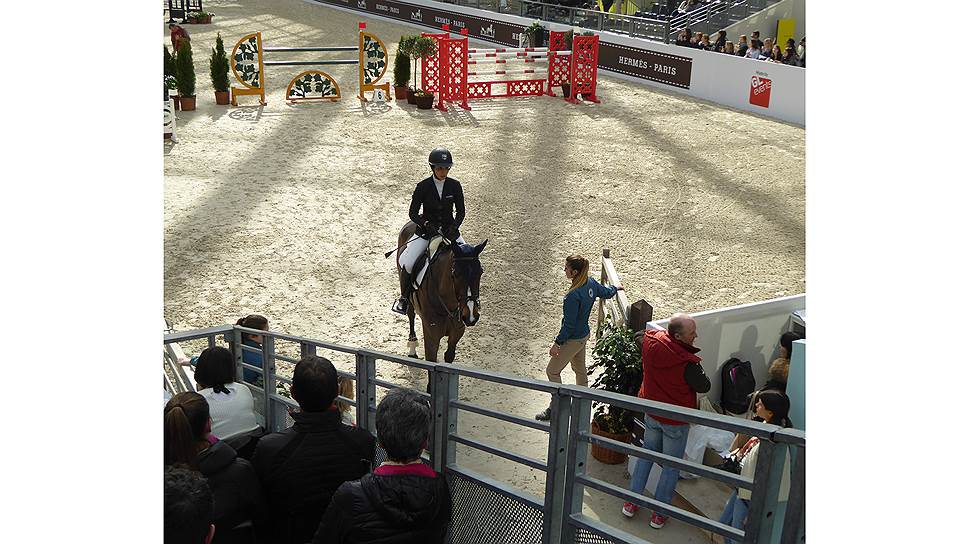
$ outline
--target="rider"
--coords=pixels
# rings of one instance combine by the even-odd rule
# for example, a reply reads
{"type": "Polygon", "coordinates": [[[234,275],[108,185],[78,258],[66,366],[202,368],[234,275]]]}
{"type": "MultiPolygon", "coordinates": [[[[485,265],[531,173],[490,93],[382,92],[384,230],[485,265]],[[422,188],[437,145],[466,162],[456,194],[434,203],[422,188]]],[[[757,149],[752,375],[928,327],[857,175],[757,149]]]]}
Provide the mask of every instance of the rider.
{"type": "Polygon", "coordinates": [[[392,310],[403,315],[407,313],[409,296],[412,290],[412,275],[418,259],[427,249],[430,239],[439,234],[454,243],[465,243],[458,230],[465,216],[464,198],[460,182],[447,175],[453,164],[452,155],[446,148],[438,147],[431,151],[429,158],[432,175],[418,183],[413,191],[409,212],[409,219],[417,225],[416,233],[401,251],[399,262],[401,267],[400,276],[401,298],[394,303],[392,310]]]}

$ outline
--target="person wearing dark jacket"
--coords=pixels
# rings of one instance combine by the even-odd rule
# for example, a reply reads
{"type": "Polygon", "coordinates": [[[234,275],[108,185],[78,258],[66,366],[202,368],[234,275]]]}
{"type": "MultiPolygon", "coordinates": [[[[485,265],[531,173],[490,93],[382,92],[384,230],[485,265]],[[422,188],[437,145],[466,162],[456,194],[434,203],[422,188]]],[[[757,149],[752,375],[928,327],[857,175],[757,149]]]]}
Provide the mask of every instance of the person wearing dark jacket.
{"type": "Polygon", "coordinates": [[[389,460],[357,481],[348,481],[339,487],[325,513],[313,540],[313,544],[425,544],[444,544],[451,517],[452,502],[446,479],[421,461],[420,454],[427,444],[431,425],[430,405],[414,391],[397,389],[388,393],[377,407],[376,416],[377,437],[389,460]]]}
{"type": "MultiPolygon", "coordinates": [[[[588,321],[591,310],[597,298],[608,299],[614,297],[621,286],[605,287],[589,276],[590,262],[582,256],[575,254],[565,258],[564,275],[572,284],[563,301],[563,315],[559,332],[549,350],[550,359],[546,371],[549,381],[562,384],[560,373],[569,363],[576,376],[576,385],[588,386],[587,371],[585,366],[586,346],[590,333],[588,321]]],[[[534,417],[540,421],[549,421],[551,417],[550,406],[534,417]]]]}
{"type": "Polygon", "coordinates": [[[399,275],[401,292],[401,297],[391,306],[394,312],[406,315],[410,291],[412,287],[412,274],[419,272],[413,269],[419,257],[425,252],[431,239],[439,233],[453,243],[461,244],[465,242],[458,230],[465,217],[464,196],[460,182],[447,176],[453,165],[452,154],[445,148],[435,148],[430,154],[429,159],[432,175],[417,184],[412,194],[409,210],[409,219],[418,226],[416,233],[401,251],[399,258],[399,264],[402,269],[399,275]]]}
{"type": "Polygon", "coordinates": [[[284,431],[267,435],[260,440],[253,455],[252,463],[265,491],[271,517],[274,542],[281,544],[303,544],[310,541],[334,492],[343,482],[358,479],[369,471],[375,452],[375,440],[369,432],[342,424],[341,415],[334,403],[338,390],[337,372],[331,362],[323,357],[306,355],[295,365],[291,393],[300,409],[291,413],[295,425],[284,431]]]}
{"type": "MultiPolygon", "coordinates": [[[[639,335],[642,339],[643,378],[638,397],[693,409],[698,409],[696,394],[708,392],[711,385],[701,366],[701,358],[696,355],[700,350],[693,344],[697,337],[695,320],[685,314],[676,314],[670,319],[667,330],[645,330],[639,335]]],[[[645,420],[646,429],[643,441],[644,448],[678,458],[684,456],[689,428],[688,423],[646,413],[645,420]]],[[[655,494],[656,500],[670,505],[679,475],[678,469],[669,466],[663,467],[655,494]]],[[[642,493],[654,461],[641,459],[636,462],[629,489],[635,493],[642,493]]],[[[653,512],[650,522],[652,528],[661,529],[666,521],[666,516],[653,512]]],[[[634,516],[639,506],[627,501],[623,507],[623,514],[630,518],[634,516]]]]}
{"type": "Polygon", "coordinates": [[[212,540],[213,544],[250,543],[255,535],[259,542],[267,542],[267,511],[263,493],[253,468],[248,461],[238,458],[235,450],[225,442],[209,440],[211,425],[208,403],[201,394],[193,392],[185,392],[174,395],[165,407],[164,430],[164,461],[166,466],[183,464],[205,475],[214,496],[214,522],[219,529],[212,540]],[[251,527],[246,523],[251,521],[251,527]]]}

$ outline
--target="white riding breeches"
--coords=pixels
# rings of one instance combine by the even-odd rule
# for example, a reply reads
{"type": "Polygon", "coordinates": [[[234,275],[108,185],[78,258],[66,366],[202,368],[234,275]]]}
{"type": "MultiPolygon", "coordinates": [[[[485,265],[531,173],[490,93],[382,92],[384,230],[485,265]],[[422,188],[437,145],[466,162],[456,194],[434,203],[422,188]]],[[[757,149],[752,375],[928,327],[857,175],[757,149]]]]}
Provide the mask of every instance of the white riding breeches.
{"type": "MultiPolygon", "coordinates": [[[[401,267],[405,269],[408,273],[414,273],[413,268],[419,256],[426,251],[429,245],[429,240],[424,239],[414,235],[403,250],[401,250],[399,261],[401,267]]],[[[466,243],[461,235],[457,240],[458,245],[466,243]]]]}

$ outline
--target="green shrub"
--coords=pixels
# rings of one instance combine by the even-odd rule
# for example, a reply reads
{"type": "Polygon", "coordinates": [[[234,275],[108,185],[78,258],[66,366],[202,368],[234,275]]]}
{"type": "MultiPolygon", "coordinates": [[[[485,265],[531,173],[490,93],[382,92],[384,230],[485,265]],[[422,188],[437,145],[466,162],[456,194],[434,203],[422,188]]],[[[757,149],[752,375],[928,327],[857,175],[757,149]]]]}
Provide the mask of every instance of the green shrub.
{"type": "Polygon", "coordinates": [[[177,86],[179,95],[183,97],[190,97],[195,96],[196,84],[196,78],[192,55],[191,44],[189,40],[182,40],[175,59],[177,86]]]}
{"type": "MultiPolygon", "coordinates": [[[[600,368],[602,373],[594,380],[593,387],[620,394],[634,394],[635,382],[641,375],[641,351],[634,338],[634,331],[624,326],[616,327],[609,316],[605,324],[602,336],[597,341],[593,351],[594,363],[588,367],[589,373],[600,368]]],[[[595,419],[601,429],[609,433],[622,434],[630,431],[633,416],[631,412],[623,408],[595,402],[595,419]]]]}
{"type": "MultiPolygon", "coordinates": [[[[436,41],[429,37],[415,37],[410,50],[410,56],[416,60],[425,57],[433,55],[436,53],[436,41]]],[[[414,86],[417,86],[416,69],[416,63],[415,61],[413,69],[414,70],[413,77],[414,86]]]]}
{"type": "Polygon", "coordinates": [[[402,36],[398,45],[394,61],[394,86],[399,87],[403,87],[407,86],[410,80],[410,54],[415,36],[402,36]]]}
{"type": "Polygon", "coordinates": [[[219,33],[216,40],[216,46],[212,51],[212,55],[210,59],[210,73],[213,87],[216,92],[225,92],[229,91],[229,78],[228,74],[230,67],[228,59],[225,52],[223,41],[219,33]]]}

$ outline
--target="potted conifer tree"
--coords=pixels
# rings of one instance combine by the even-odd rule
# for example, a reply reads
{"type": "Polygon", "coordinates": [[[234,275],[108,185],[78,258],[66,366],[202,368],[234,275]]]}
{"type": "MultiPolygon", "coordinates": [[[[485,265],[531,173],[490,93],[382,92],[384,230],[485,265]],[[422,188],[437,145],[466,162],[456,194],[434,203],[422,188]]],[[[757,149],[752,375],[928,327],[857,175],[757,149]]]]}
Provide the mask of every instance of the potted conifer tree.
{"type": "Polygon", "coordinates": [[[177,88],[176,69],[174,57],[169,51],[166,45],[164,48],[164,65],[163,63],[165,87],[169,90],[169,96],[174,102],[175,109],[178,109],[180,105],[179,97],[175,92],[177,88]]]}
{"type": "Polygon", "coordinates": [[[210,60],[210,72],[212,84],[215,92],[216,104],[221,105],[228,105],[230,100],[229,91],[230,82],[228,74],[230,67],[228,59],[225,52],[223,41],[219,33],[216,40],[216,47],[212,49],[212,54],[210,60]]]}
{"type": "Polygon", "coordinates": [[[410,81],[410,51],[416,37],[411,35],[406,36],[402,36],[398,45],[394,60],[394,91],[395,97],[399,100],[408,99],[408,85],[410,81]]]}
{"type": "MultiPolygon", "coordinates": [[[[635,381],[641,377],[641,351],[634,338],[634,332],[626,326],[616,326],[609,317],[605,324],[602,336],[597,340],[593,353],[594,363],[588,367],[589,372],[601,368],[601,374],[594,380],[593,387],[627,395],[635,386],[635,381]]],[[[631,430],[633,415],[628,409],[595,402],[595,409],[592,421],[592,434],[627,443],[631,441],[631,430]]],[[[626,454],[613,451],[603,446],[592,444],[592,455],[601,462],[607,464],[616,464],[624,462],[627,458],[626,454]]]]}
{"type": "Polygon", "coordinates": [[[193,61],[191,47],[191,42],[188,40],[181,41],[179,50],[175,58],[177,87],[180,98],[182,111],[190,111],[195,110],[196,102],[195,90],[196,88],[196,78],[193,61]]]}
{"type": "MultiPolygon", "coordinates": [[[[411,50],[411,55],[416,59],[421,59],[421,70],[425,69],[426,57],[436,54],[436,43],[431,37],[419,37],[414,40],[411,50]]],[[[416,104],[420,109],[429,109],[433,106],[434,94],[423,89],[418,89],[413,92],[413,97],[416,104]]],[[[415,87],[417,85],[416,74],[416,66],[414,66],[413,82],[415,87]]]]}

